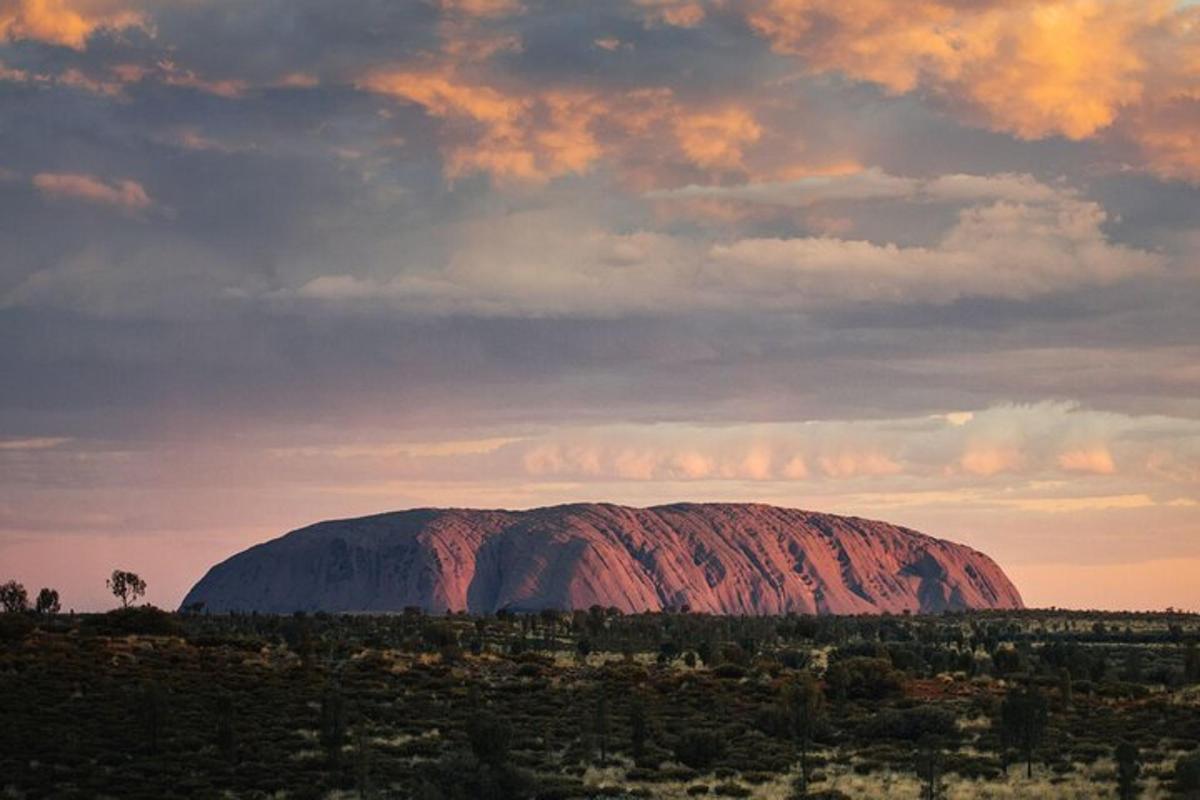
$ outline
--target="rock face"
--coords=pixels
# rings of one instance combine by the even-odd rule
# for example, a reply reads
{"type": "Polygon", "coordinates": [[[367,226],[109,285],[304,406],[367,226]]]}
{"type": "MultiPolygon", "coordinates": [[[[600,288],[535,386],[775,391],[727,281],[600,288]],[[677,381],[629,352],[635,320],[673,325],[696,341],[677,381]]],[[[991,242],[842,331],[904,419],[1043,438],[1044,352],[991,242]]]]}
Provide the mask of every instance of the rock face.
{"type": "Polygon", "coordinates": [[[412,605],[432,612],[564,609],[610,606],[629,612],[688,606],[694,611],[727,614],[938,612],[949,609],[1020,608],[1023,600],[1014,586],[991,558],[970,548],[882,522],[753,504],[677,504],[643,509],[604,504],[575,504],[518,512],[454,509],[420,509],[315,524],[246,550],[213,567],[185,597],[184,606],[201,601],[209,611],[396,611],[412,605]]]}

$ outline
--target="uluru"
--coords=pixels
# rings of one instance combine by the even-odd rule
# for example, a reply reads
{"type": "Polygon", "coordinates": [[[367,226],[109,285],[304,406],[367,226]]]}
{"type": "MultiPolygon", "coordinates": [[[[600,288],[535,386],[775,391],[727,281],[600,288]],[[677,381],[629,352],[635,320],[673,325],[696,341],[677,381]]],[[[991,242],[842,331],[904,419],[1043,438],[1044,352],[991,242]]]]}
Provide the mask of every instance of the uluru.
{"type": "Polygon", "coordinates": [[[297,611],[386,612],[415,607],[434,613],[465,610],[474,613],[586,608],[597,605],[635,612],[687,607],[696,612],[747,615],[784,614],[936,613],[949,610],[1022,608],[1019,591],[992,559],[974,549],[884,522],[758,504],[685,503],[643,508],[589,502],[519,511],[424,508],[314,524],[250,548],[211,568],[183,599],[184,608],[202,603],[205,610],[286,613],[297,611]]]}

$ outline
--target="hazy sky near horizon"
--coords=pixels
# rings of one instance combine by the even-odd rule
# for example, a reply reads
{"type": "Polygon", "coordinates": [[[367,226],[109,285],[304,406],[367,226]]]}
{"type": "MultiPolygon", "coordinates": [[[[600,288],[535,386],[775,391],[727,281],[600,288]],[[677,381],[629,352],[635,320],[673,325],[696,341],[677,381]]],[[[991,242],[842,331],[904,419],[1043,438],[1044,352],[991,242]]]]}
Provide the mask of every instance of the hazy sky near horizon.
{"type": "Polygon", "coordinates": [[[887,519],[983,549],[1003,566],[1032,605],[1200,609],[1200,6],[1168,0],[629,0],[614,2],[303,0],[0,0],[0,578],[59,587],[66,608],[106,608],[105,575],[118,565],[142,573],[154,602],[172,607],[215,560],[312,521],[424,505],[527,507],[581,499],[646,504],[684,500],[751,500],[887,519]]]}

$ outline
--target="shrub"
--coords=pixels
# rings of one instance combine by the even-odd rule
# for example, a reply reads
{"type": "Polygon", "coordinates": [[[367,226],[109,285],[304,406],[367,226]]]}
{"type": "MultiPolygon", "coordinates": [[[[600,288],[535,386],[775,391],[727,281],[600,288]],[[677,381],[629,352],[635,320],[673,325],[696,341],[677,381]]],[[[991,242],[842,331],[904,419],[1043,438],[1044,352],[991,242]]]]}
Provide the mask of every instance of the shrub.
{"type": "Polygon", "coordinates": [[[485,712],[474,716],[467,725],[467,736],[473,755],[482,763],[499,767],[503,765],[507,757],[512,737],[511,727],[494,715],[485,712]]]}
{"type": "Polygon", "coordinates": [[[836,698],[880,700],[898,694],[902,691],[902,675],[894,669],[889,659],[861,657],[852,657],[835,663],[829,668],[826,678],[831,692],[836,698]]]}
{"type": "Polygon", "coordinates": [[[919,706],[914,708],[897,711],[888,710],[873,716],[864,727],[864,734],[870,738],[881,739],[894,739],[914,742],[929,736],[947,738],[951,738],[957,735],[956,716],[951,710],[930,706],[919,706]]]}
{"type": "Polygon", "coordinates": [[[1174,788],[1177,793],[1185,797],[1200,797],[1200,753],[1193,753],[1179,758],[1176,764],[1174,778],[1174,788]]]}
{"type": "Polygon", "coordinates": [[[114,610],[102,615],[90,617],[84,620],[84,627],[94,633],[105,635],[142,635],[171,636],[182,635],[183,631],[182,627],[174,615],[149,605],[114,610]]]}
{"type": "Polygon", "coordinates": [[[0,618],[0,642],[17,642],[23,640],[35,627],[33,621],[23,615],[11,614],[2,614],[0,618]]]}
{"type": "Polygon", "coordinates": [[[686,733],[677,740],[673,749],[676,759],[683,764],[694,769],[706,769],[725,754],[725,742],[720,735],[712,731],[691,731],[686,733]]]}

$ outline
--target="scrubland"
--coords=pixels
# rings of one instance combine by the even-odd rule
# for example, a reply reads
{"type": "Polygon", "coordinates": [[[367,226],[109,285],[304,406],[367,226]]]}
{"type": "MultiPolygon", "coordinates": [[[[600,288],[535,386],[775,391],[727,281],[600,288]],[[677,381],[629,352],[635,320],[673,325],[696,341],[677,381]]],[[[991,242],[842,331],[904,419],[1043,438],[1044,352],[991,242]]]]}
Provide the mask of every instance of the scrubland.
{"type": "Polygon", "coordinates": [[[414,610],[394,615],[179,615],[137,607],[104,615],[0,614],[0,797],[21,798],[375,798],[796,797],[853,798],[1200,797],[1200,618],[1176,613],[1128,615],[1051,611],[957,613],[928,617],[717,617],[685,613],[626,615],[603,609],[523,615],[430,617],[414,610]]]}

